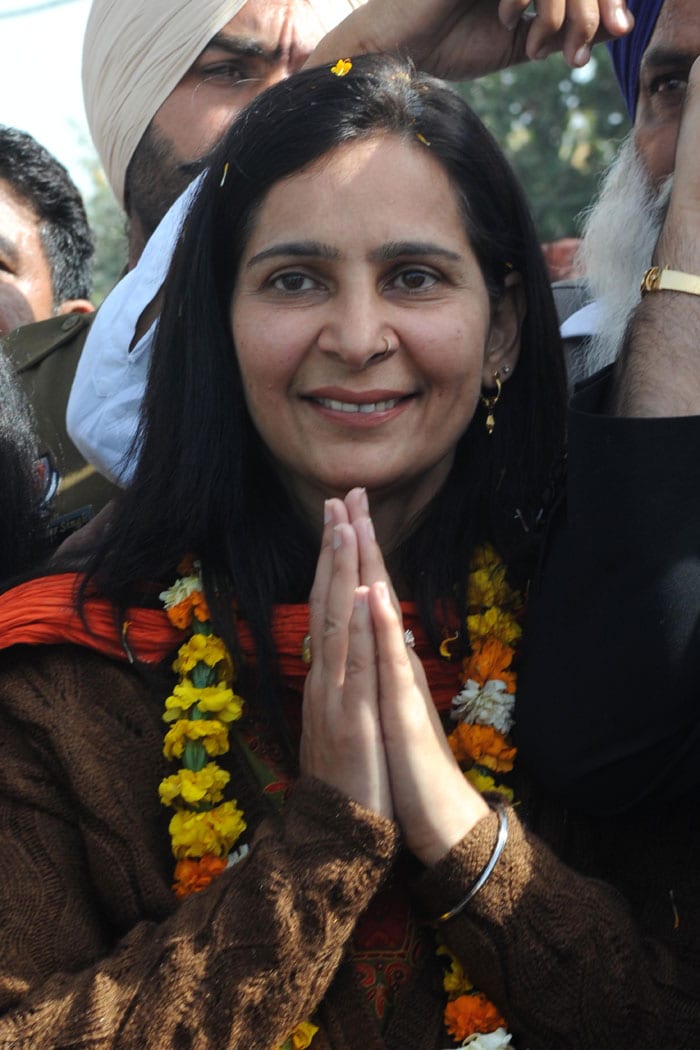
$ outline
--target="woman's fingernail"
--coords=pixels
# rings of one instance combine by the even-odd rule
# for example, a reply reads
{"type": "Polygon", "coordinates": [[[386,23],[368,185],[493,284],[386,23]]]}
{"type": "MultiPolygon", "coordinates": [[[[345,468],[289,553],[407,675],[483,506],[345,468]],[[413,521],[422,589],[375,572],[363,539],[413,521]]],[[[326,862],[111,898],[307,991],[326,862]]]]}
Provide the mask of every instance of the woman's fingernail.
{"type": "Polygon", "coordinates": [[[324,523],[324,526],[329,524],[332,519],[332,515],[330,507],[330,503],[327,499],[324,502],[324,515],[323,519],[324,523]]]}
{"type": "Polygon", "coordinates": [[[587,64],[591,56],[591,50],[590,45],[584,44],[574,53],[573,64],[577,67],[581,67],[587,64]]]}
{"type": "Polygon", "coordinates": [[[369,588],[366,586],[360,586],[354,589],[354,606],[357,608],[367,607],[369,588]]]}
{"type": "Polygon", "coordinates": [[[633,24],[633,19],[629,11],[623,8],[618,8],[615,12],[613,18],[618,27],[623,31],[629,30],[633,24]]]}
{"type": "Polygon", "coordinates": [[[367,494],[366,489],[362,488],[361,503],[362,507],[366,513],[369,513],[369,503],[367,494]]]}
{"type": "Polygon", "coordinates": [[[376,587],[378,595],[383,604],[387,605],[390,604],[389,590],[385,581],[378,581],[373,585],[376,587]]]}

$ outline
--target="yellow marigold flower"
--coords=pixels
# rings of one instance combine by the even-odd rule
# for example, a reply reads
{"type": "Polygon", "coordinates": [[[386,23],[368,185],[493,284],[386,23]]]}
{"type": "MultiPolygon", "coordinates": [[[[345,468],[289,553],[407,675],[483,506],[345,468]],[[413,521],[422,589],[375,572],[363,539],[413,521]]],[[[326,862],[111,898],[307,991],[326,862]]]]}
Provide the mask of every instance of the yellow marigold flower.
{"type": "Polygon", "coordinates": [[[454,1039],[461,1042],[469,1036],[478,1033],[486,1034],[495,1031],[501,1027],[506,1028],[506,1022],[497,1009],[486,997],[483,993],[475,993],[461,996],[449,1002],[446,1007],[444,1017],[447,1030],[454,1039]]]}
{"type": "Polygon", "coordinates": [[[235,842],[246,828],[242,812],[233,801],[227,801],[213,809],[202,812],[193,812],[185,810],[177,810],[171,819],[169,826],[173,854],[177,859],[202,857],[210,853],[220,857],[227,856],[235,842]]]}
{"type": "Polygon", "coordinates": [[[222,639],[215,635],[208,635],[200,633],[195,633],[179,648],[177,657],[172,668],[179,674],[188,674],[200,661],[212,668],[225,661],[225,666],[230,666],[227,650],[222,639]]]}
{"type": "Polygon", "coordinates": [[[516,753],[516,749],[509,744],[505,737],[492,727],[475,724],[460,723],[448,737],[448,741],[458,762],[470,761],[486,767],[496,772],[507,772],[512,770],[516,753]]]}
{"type": "Polygon", "coordinates": [[[467,599],[469,607],[510,606],[515,602],[516,597],[515,593],[506,580],[506,567],[502,565],[495,570],[481,569],[469,574],[467,599]]]}
{"type": "Polygon", "coordinates": [[[486,570],[491,572],[503,565],[503,561],[491,543],[486,542],[480,545],[473,551],[470,565],[471,571],[486,570]]]}
{"type": "Polygon", "coordinates": [[[463,994],[472,990],[473,986],[456,956],[449,949],[446,945],[440,945],[437,949],[437,954],[446,956],[450,962],[450,968],[445,973],[443,979],[443,988],[449,995],[454,997],[459,994],[463,994]]]}
{"type": "Polygon", "coordinates": [[[314,1036],[318,1030],[318,1027],[308,1021],[303,1021],[296,1027],[291,1036],[291,1041],[293,1050],[306,1050],[309,1046],[314,1036]]]}
{"type": "Polygon", "coordinates": [[[470,639],[475,640],[489,637],[496,638],[506,645],[511,645],[521,637],[522,629],[510,612],[493,607],[480,614],[475,614],[467,616],[467,623],[470,639]]]}
{"type": "Polygon", "coordinates": [[[229,746],[227,726],[219,720],[213,719],[194,720],[186,719],[180,719],[169,728],[165,736],[163,752],[167,759],[180,758],[188,741],[200,742],[211,758],[226,752],[229,746]]]}
{"type": "Polygon", "coordinates": [[[158,788],[161,800],[164,805],[197,807],[202,803],[216,804],[222,801],[224,790],[230,779],[230,774],[211,761],[202,769],[198,771],[183,769],[163,780],[158,788]]]}
{"type": "Polygon", "coordinates": [[[352,68],[352,61],[349,59],[339,59],[334,66],[331,67],[330,72],[336,76],[343,77],[347,75],[352,68]]]}
{"type": "Polygon", "coordinates": [[[189,677],[184,677],[182,681],[175,686],[171,695],[166,699],[165,706],[164,721],[171,722],[184,716],[196,704],[202,712],[216,714],[219,720],[228,723],[238,719],[242,716],[243,702],[242,698],[236,695],[230,687],[223,683],[207,687],[197,688],[189,677]]]}
{"type": "Polygon", "coordinates": [[[479,767],[475,765],[464,774],[466,778],[476,790],[483,794],[498,792],[507,802],[512,802],[514,795],[513,790],[496,782],[493,777],[486,774],[479,767]]]}

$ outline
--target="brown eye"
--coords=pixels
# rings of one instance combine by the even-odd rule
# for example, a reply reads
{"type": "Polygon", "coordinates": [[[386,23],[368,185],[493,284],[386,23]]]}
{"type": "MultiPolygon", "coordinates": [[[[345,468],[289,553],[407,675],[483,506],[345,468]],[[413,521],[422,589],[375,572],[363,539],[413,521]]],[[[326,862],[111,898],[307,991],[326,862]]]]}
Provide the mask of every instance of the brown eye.
{"type": "Polygon", "coordinates": [[[427,271],[422,269],[412,268],[400,272],[394,279],[395,286],[410,291],[422,291],[433,287],[438,280],[437,275],[431,271],[427,271]]]}
{"type": "Polygon", "coordinates": [[[296,293],[310,290],[316,286],[315,282],[307,275],[297,272],[290,272],[278,275],[272,279],[271,284],[273,287],[281,291],[291,293],[296,293]]]}

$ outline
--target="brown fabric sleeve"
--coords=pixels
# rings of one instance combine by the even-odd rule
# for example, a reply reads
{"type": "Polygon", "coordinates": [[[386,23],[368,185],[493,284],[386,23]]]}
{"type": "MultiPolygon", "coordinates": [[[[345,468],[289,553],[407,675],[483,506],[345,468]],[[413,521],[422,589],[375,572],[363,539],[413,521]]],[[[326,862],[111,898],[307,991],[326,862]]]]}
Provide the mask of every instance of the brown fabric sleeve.
{"type": "MultiPolygon", "coordinates": [[[[157,751],[140,745],[149,732],[140,686],[124,688],[124,671],[112,671],[107,661],[83,659],[58,667],[55,661],[47,668],[56,680],[53,700],[35,690],[45,679],[15,677],[11,691],[5,680],[0,707],[0,747],[4,763],[0,778],[0,1046],[147,1048],[257,1048],[271,1050],[311,1013],[331,982],[358,917],[390,867],[398,845],[394,824],[370,814],[317,780],[300,780],[282,816],[260,826],[247,858],[215,880],[208,889],[176,905],[168,887],[169,858],[163,866],[137,827],[129,837],[135,799],[123,796],[133,783],[135,796],[157,751]],[[112,779],[79,775],[78,759],[58,776],[63,724],[74,701],[86,711],[86,665],[101,683],[105,706],[84,719],[83,734],[66,738],[84,754],[92,751],[90,735],[103,716],[113,717],[97,769],[109,769],[112,779]],[[7,710],[31,711],[32,725],[15,722],[7,710]]],[[[142,828],[154,827],[154,842],[167,844],[167,815],[156,801],[142,828]]],[[[151,780],[138,805],[151,806],[151,780]]],[[[154,732],[163,737],[155,713],[154,732]]]]}
{"type": "MultiPolygon", "coordinates": [[[[692,1049],[700,1037],[700,964],[697,957],[697,923],[675,939],[671,929],[668,939],[645,937],[643,928],[632,920],[629,907],[615,889],[600,881],[583,877],[561,862],[543,843],[525,830],[512,809],[508,809],[509,838],[489,880],[460,915],[440,926],[440,934],[478,987],[497,1004],[521,1044],[532,1050],[654,1050],[660,1046],[692,1049]]],[[[498,817],[492,812],[421,880],[416,889],[422,909],[433,917],[461,899],[487,862],[496,840],[498,817]]]]}

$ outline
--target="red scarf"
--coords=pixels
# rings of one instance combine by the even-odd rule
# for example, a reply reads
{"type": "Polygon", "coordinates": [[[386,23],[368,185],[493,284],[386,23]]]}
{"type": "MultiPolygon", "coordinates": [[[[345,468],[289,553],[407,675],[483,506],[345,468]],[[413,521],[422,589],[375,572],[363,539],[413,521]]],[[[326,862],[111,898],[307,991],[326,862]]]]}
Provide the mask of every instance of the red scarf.
{"type": "MultiPolygon", "coordinates": [[[[187,635],[171,625],[164,611],[139,607],[128,608],[125,618],[120,618],[117,607],[107,598],[88,597],[84,603],[82,617],[78,610],[77,595],[83,576],[74,572],[35,578],[0,594],[0,650],[18,644],[76,644],[95,650],[117,660],[134,660],[148,664],[156,664],[167,658],[187,635]]],[[[283,679],[301,692],[308,668],[301,658],[302,642],[308,630],[308,606],[304,604],[275,606],[273,633],[283,679]]],[[[429,645],[413,603],[401,602],[405,627],[413,630],[417,653],[424,665],[435,703],[439,710],[447,709],[457,689],[457,670],[454,664],[436,657],[429,645]]],[[[251,664],[255,663],[253,641],[245,621],[239,620],[237,625],[242,649],[251,664]]]]}

